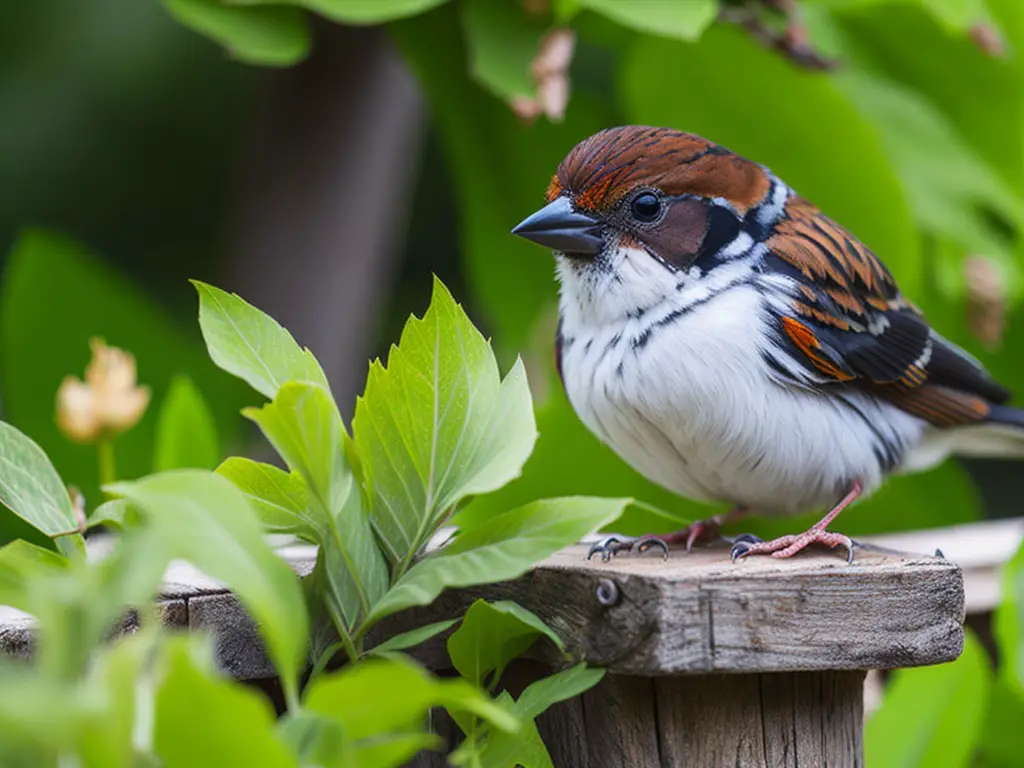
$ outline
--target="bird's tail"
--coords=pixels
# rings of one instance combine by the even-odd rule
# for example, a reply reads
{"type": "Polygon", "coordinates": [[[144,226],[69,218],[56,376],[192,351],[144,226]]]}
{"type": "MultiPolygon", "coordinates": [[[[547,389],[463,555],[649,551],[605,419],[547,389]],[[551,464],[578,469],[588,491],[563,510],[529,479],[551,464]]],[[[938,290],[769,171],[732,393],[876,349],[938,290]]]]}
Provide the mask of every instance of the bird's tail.
{"type": "Polygon", "coordinates": [[[974,458],[995,459],[1024,459],[1024,410],[1005,405],[991,404],[990,416],[983,422],[961,427],[932,430],[906,459],[901,469],[905,471],[922,471],[932,467],[951,455],[974,458]]]}

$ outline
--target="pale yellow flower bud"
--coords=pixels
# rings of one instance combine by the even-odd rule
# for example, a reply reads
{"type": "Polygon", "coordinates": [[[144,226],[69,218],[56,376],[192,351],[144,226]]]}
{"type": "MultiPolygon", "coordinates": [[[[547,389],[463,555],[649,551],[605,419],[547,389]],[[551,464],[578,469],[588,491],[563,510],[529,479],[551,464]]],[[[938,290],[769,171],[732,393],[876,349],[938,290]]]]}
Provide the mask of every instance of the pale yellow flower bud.
{"type": "Polygon", "coordinates": [[[56,415],[58,426],[67,437],[75,442],[90,443],[115,436],[135,426],[142,417],[149,403],[150,393],[148,387],[137,386],[136,362],[132,355],[120,349],[107,346],[102,339],[95,338],[90,341],[92,358],[86,370],[84,383],[71,375],[64,379],[57,393],[56,415]]]}

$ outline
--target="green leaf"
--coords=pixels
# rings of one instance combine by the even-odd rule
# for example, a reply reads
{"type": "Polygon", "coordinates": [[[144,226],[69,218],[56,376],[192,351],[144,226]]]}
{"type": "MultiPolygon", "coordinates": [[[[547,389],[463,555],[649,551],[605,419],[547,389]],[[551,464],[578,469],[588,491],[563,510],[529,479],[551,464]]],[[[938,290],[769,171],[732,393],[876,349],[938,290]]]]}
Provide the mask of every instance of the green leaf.
{"type": "Polygon", "coordinates": [[[536,727],[535,718],[554,704],[580,695],[594,686],[603,678],[605,670],[589,668],[582,663],[563,671],[536,681],[527,687],[516,701],[505,691],[497,699],[524,722],[522,728],[514,735],[492,730],[485,736],[482,748],[474,749],[473,740],[468,739],[458,751],[453,764],[473,764],[469,759],[475,752],[480,766],[490,768],[514,765],[530,768],[554,768],[551,759],[536,727]]]}
{"type": "MultiPolygon", "coordinates": [[[[987,55],[966,35],[951,35],[916,4],[889,4],[868,10],[853,9],[832,14],[845,39],[844,57],[857,69],[881,73],[909,88],[940,110],[981,157],[1020,194],[1024,193],[1024,142],[1019,141],[1024,125],[1024,70],[1019,54],[1008,61],[987,55]],[[908,50],[916,51],[914,56],[905,56],[908,50]]],[[[997,0],[990,5],[1001,5],[1019,15],[1020,5],[1015,0],[997,0]]],[[[1019,50],[1022,37],[1010,42],[1019,50]]]]}
{"type": "Polygon", "coordinates": [[[313,500],[320,504],[325,519],[338,513],[350,494],[352,487],[352,475],[345,463],[342,447],[343,425],[337,407],[326,388],[314,383],[294,381],[283,384],[272,401],[261,408],[246,408],[242,414],[255,422],[290,468],[302,476],[313,500]]]}
{"type": "Polygon", "coordinates": [[[0,548],[0,566],[20,574],[27,579],[55,569],[60,570],[66,569],[69,565],[69,561],[61,555],[53,551],[22,540],[17,540],[0,548]]]}
{"type": "Polygon", "coordinates": [[[922,0],[922,4],[943,24],[948,28],[954,31],[962,31],[967,29],[969,25],[987,16],[984,0],[922,0]]]}
{"type": "Polygon", "coordinates": [[[658,39],[639,39],[624,58],[618,86],[629,123],[671,126],[697,133],[773,170],[795,190],[859,238],[884,260],[908,295],[916,294],[922,275],[918,236],[904,193],[877,131],[862,115],[829,76],[800,69],[758,43],[745,31],[720,25],[710,28],[697,45],[658,39]],[[664,82],[687,82],[687,99],[665,99],[664,82]],[[765,115],[764,120],[750,121],[750,114],[765,115]],[[813,105],[814,119],[808,119],[808,105],[813,105]]]}
{"type": "Polygon", "coordinates": [[[225,478],[201,470],[178,470],[150,476],[136,482],[115,484],[109,488],[110,492],[127,497],[145,512],[177,557],[187,560],[208,575],[224,582],[235,592],[257,623],[287,695],[297,691],[297,673],[305,661],[308,630],[308,619],[298,578],[287,564],[275,555],[263,541],[259,521],[241,492],[225,478]]]}
{"type": "Polygon", "coordinates": [[[114,646],[101,649],[93,658],[82,692],[85,710],[78,754],[84,766],[102,766],[106,768],[138,768],[133,737],[137,723],[137,713],[152,711],[154,705],[152,688],[142,683],[142,676],[158,635],[156,631],[144,630],[135,635],[122,638],[114,646]]]}
{"type": "Polygon", "coordinates": [[[403,768],[414,755],[423,750],[439,750],[445,743],[438,735],[429,733],[415,732],[391,734],[381,738],[359,750],[358,755],[358,768],[403,768]]]}
{"type": "Polygon", "coordinates": [[[539,617],[511,601],[499,601],[491,604],[479,598],[469,607],[458,630],[450,636],[447,642],[447,649],[455,670],[475,684],[490,690],[494,689],[509,662],[523,653],[542,635],[547,636],[560,649],[564,649],[564,643],[539,617]]]}
{"type": "Polygon", "coordinates": [[[79,566],[72,569],[64,558],[24,543],[14,543],[0,551],[0,603],[13,605],[33,615],[38,623],[38,635],[35,641],[34,661],[41,673],[55,679],[74,680],[94,667],[99,646],[109,640],[111,631],[130,608],[151,605],[171,557],[163,537],[148,529],[130,531],[118,539],[113,551],[88,568],[79,566]]]}
{"type": "Polygon", "coordinates": [[[309,508],[305,481],[298,472],[286,472],[274,466],[239,457],[231,457],[219,466],[216,472],[232,481],[243,493],[256,511],[266,532],[271,533],[296,535],[313,544],[325,540],[328,522],[324,516],[309,508]]]}
{"type": "MultiPolygon", "coordinates": [[[[46,453],[64,481],[81,489],[90,509],[101,501],[96,447],[71,443],[61,434],[54,420],[55,395],[63,378],[70,374],[81,376],[90,357],[89,339],[97,336],[134,354],[141,382],[151,388],[153,403],[161,402],[174,375],[188,374],[207,398],[217,419],[218,431],[227,445],[238,436],[243,423],[237,412],[251,396],[244,384],[222,374],[210,360],[191,321],[186,333],[158,303],[114,269],[73,242],[42,231],[28,230],[18,238],[5,264],[0,305],[0,380],[4,419],[32,437],[46,453]]],[[[152,471],[157,409],[151,408],[136,427],[118,437],[115,446],[119,479],[130,479],[152,471]]],[[[0,545],[14,537],[29,538],[34,531],[15,517],[0,514],[0,545]],[[16,520],[22,530],[14,531],[9,523],[16,520]]]]}
{"type": "Polygon", "coordinates": [[[268,699],[256,690],[215,676],[209,671],[212,665],[208,644],[197,642],[197,638],[177,637],[167,641],[164,647],[162,663],[163,670],[156,696],[154,731],[155,751],[168,768],[197,768],[234,765],[267,768],[297,767],[298,763],[275,731],[274,712],[268,699]]]}
{"type": "Polygon", "coordinates": [[[376,654],[382,654],[391,653],[413,647],[445,631],[457,623],[458,619],[452,619],[432,623],[394,636],[372,648],[370,652],[376,654]]]}
{"type": "Polygon", "coordinates": [[[231,57],[245,63],[279,67],[289,66],[303,60],[309,53],[311,42],[307,15],[301,8],[283,6],[263,7],[235,7],[212,0],[161,0],[170,14],[181,23],[216,41],[227,49],[231,57]]]}
{"type": "Polygon", "coordinates": [[[993,630],[1000,652],[1000,677],[1005,679],[1010,683],[1024,696],[1024,545],[1004,567],[1001,579],[1001,588],[1002,598],[993,615],[993,630]]]}
{"type": "Polygon", "coordinates": [[[67,559],[53,551],[22,540],[15,540],[0,549],[0,605],[6,605],[25,611],[30,610],[29,583],[45,574],[66,569],[69,564],[67,559]]]}
{"type": "Polygon", "coordinates": [[[69,493],[53,465],[39,445],[10,424],[0,421],[0,503],[41,532],[51,537],[77,530],[79,527],[69,493]]]}
{"type": "MultiPolygon", "coordinates": [[[[528,718],[515,734],[493,731],[474,738],[467,738],[449,758],[450,764],[460,766],[473,766],[477,768],[504,768],[508,766],[515,766],[525,768],[555,768],[545,745],[533,720],[528,718]]],[[[502,691],[497,698],[498,702],[510,711],[515,711],[516,703],[507,691],[502,691]]]]}
{"type": "Polygon", "coordinates": [[[530,15],[520,3],[504,0],[466,0],[461,7],[461,19],[470,59],[470,70],[475,80],[507,103],[518,97],[532,97],[536,91],[530,71],[531,62],[539,51],[541,38],[544,33],[544,25],[536,16],[530,15]]]}
{"type": "Polygon", "coordinates": [[[485,584],[517,578],[535,563],[576,542],[585,535],[610,524],[620,516],[630,500],[576,497],[570,498],[540,500],[497,516],[472,527],[467,527],[447,546],[416,564],[396,583],[375,608],[371,618],[375,620],[409,607],[428,604],[446,588],[485,584]]]}
{"type": "Polygon", "coordinates": [[[578,696],[595,686],[602,680],[605,674],[605,669],[588,667],[584,662],[558,673],[541,679],[530,684],[519,697],[516,703],[515,712],[523,718],[534,718],[556,703],[578,696]]]}
{"type": "Polygon", "coordinates": [[[76,696],[69,695],[67,684],[40,674],[30,666],[15,662],[4,656],[0,661],[0,732],[4,734],[3,746],[14,745],[45,747],[50,754],[59,749],[73,749],[81,734],[80,704],[76,696]]]}
{"type": "Polygon", "coordinates": [[[441,282],[435,279],[432,301],[423,319],[409,318],[398,346],[391,349],[386,368],[378,362],[372,364],[364,395],[357,401],[353,423],[353,437],[371,497],[371,518],[390,559],[404,569],[455,506],[465,497],[496,490],[517,476],[534,446],[536,430],[525,372],[519,360],[502,382],[491,348],[441,282]]]}
{"type": "Polygon", "coordinates": [[[977,741],[978,756],[973,764],[979,768],[1009,768],[1018,764],[1024,747],[1024,732],[1020,727],[1020,723],[1024,722],[1024,695],[1016,681],[1010,680],[1005,674],[999,673],[994,682],[988,704],[983,730],[977,741]]]}
{"type": "Polygon", "coordinates": [[[553,15],[557,23],[563,24],[573,19],[579,12],[582,8],[582,0],[552,0],[551,6],[553,15]]]}
{"type": "Polygon", "coordinates": [[[189,377],[182,375],[174,378],[160,408],[157,425],[154,461],[154,472],[183,468],[214,469],[221,458],[215,421],[208,405],[189,377]]]}
{"type": "Polygon", "coordinates": [[[304,705],[306,711],[317,712],[335,719],[341,724],[346,734],[360,750],[370,745],[359,743],[365,740],[371,743],[390,733],[408,733],[422,730],[423,719],[431,707],[439,705],[474,714],[502,730],[513,731],[519,726],[517,720],[480,690],[461,679],[441,679],[433,677],[413,662],[399,658],[371,659],[332,674],[315,679],[308,688],[304,705]]]}
{"type": "Polygon", "coordinates": [[[366,25],[377,24],[416,15],[449,1],[447,0],[301,0],[303,5],[332,20],[350,25],[366,25]]]}
{"type": "Polygon", "coordinates": [[[697,40],[716,18],[718,7],[718,0],[685,0],[681,2],[665,2],[661,0],[577,0],[580,7],[592,10],[624,26],[643,33],[689,41],[697,40]]]}
{"type": "Polygon", "coordinates": [[[357,768],[353,762],[352,748],[340,723],[333,719],[310,711],[299,710],[288,714],[277,722],[277,734],[298,758],[301,766],[321,766],[325,768],[357,768]]]}
{"type": "MultiPolygon", "coordinates": [[[[336,405],[327,390],[318,384],[303,382],[290,382],[283,385],[272,402],[260,409],[245,409],[244,414],[258,424],[263,432],[291,468],[301,474],[309,490],[308,499],[318,504],[321,517],[327,521],[331,535],[324,545],[337,553],[351,579],[333,582],[346,587],[341,601],[350,627],[354,621],[356,604],[365,615],[387,589],[388,575],[385,561],[377,545],[368,519],[362,507],[361,494],[346,463],[342,443],[344,428],[336,405]]],[[[328,560],[328,576],[337,571],[328,560]]]]}
{"type": "Polygon", "coordinates": [[[940,765],[952,768],[970,765],[981,727],[992,679],[992,675],[985,649],[969,630],[965,633],[965,645],[963,655],[955,662],[929,667],[897,670],[890,680],[881,706],[865,724],[865,764],[878,768],[913,768],[940,765]]]}
{"type": "Polygon", "coordinates": [[[528,722],[522,727],[522,733],[513,738],[503,733],[492,734],[481,755],[481,768],[501,768],[512,764],[526,768],[555,768],[546,746],[534,722],[528,722]]]}
{"type": "Polygon", "coordinates": [[[298,345],[290,334],[270,317],[246,302],[238,296],[198,281],[193,281],[200,296],[199,323],[211,357],[220,368],[244,380],[257,391],[272,400],[279,389],[286,381],[312,381],[330,390],[326,377],[311,351],[298,345]]]}
{"type": "Polygon", "coordinates": [[[111,499],[98,506],[87,519],[87,528],[93,528],[102,525],[117,529],[122,529],[128,524],[127,520],[130,514],[131,506],[125,499],[111,499]]]}

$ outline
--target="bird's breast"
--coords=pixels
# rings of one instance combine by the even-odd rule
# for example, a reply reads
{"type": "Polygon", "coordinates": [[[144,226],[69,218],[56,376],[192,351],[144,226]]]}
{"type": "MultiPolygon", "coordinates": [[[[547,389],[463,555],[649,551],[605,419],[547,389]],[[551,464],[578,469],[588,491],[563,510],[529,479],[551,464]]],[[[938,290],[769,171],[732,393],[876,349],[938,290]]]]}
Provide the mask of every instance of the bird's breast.
{"type": "Polygon", "coordinates": [[[654,308],[640,317],[609,327],[591,328],[572,323],[572,313],[563,313],[561,359],[564,386],[573,408],[590,430],[645,477],[688,498],[723,501],[751,506],[765,513],[795,512],[834,501],[852,479],[860,477],[870,489],[878,485],[885,469],[876,449],[878,422],[898,440],[907,441],[920,426],[867,396],[851,393],[861,417],[842,399],[779,385],[770,378],[762,352],[771,341],[761,294],[752,286],[738,286],[681,315],[670,307],[654,308]]]}

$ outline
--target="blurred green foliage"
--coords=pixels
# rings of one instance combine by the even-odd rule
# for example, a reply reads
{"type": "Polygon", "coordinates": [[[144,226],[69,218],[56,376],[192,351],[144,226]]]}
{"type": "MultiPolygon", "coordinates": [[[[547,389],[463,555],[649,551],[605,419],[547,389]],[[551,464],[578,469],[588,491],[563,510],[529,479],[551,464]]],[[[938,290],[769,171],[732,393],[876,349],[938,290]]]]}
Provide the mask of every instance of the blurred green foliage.
{"type": "Polygon", "coordinates": [[[218,248],[234,183],[233,176],[252,119],[251,106],[262,76],[258,69],[224,61],[219,50],[175,21],[158,3],[123,0],[83,3],[78,0],[41,0],[30,3],[0,3],[0,168],[0,267],[25,226],[45,227],[71,234],[182,312],[183,322],[193,327],[194,295],[185,281],[189,277],[209,277],[207,264],[218,248]]]}
{"type": "MultiPolygon", "coordinates": [[[[619,524],[626,533],[668,530],[713,510],[672,497],[636,475],[580,426],[552,375],[550,348],[556,292],[547,253],[509,239],[506,229],[535,208],[558,161],[578,140],[606,125],[629,123],[668,125],[702,134],[768,166],[879,252],[908,294],[926,310],[937,329],[981,357],[1007,385],[1022,390],[1024,370],[1013,351],[1019,320],[1024,115],[1021,64],[1014,54],[1021,18],[1014,5],[997,1],[967,18],[931,3],[851,2],[801,5],[812,44],[841,63],[829,73],[804,68],[731,24],[713,24],[696,41],[664,24],[658,34],[637,34],[635,23],[621,28],[614,13],[600,14],[602,3],[554,3],[554,13],[576,27],[578,52],[571,73],[577,84],[563,122],[517,120],[508,105],[521,92],[530,61],[515,62],[508,41],[501,67],[483,67],[477,51],[491,37],[480,4],[452,2],[426,15],[391,24],[392,34],[426,90],[456,185],[463,263],[475,306],[505,352],[527,350],[533,381],[546,369],[548,385],[538,399],[539,444],[521,479],[463,512],[468,517],[493,513],[507,503],[582,490],[631,495],[671,512],[673,519],[634,509],[619,524]],[[971,254],[989,258],[1004,288],[1009,329],[1001,346],[984,345],[968,328],[964,263],[971,254]],[[978,21],[1005,35],[1010,54],[1000,57],[980,49],[967,32],[978,21]]],[[[852,534],[939,525],[979,518],[985,513],[965,468],[951,461],[928,474],[897,478],[843,521],[852,534]]],[[[491,3],[493,17],[518,12],[523,22],[503,27],[510,36],[540,35],[544,30],[517,1],[491,3]]],[[[762,521],[743,524],[763,535],[783,533],[806,521],[762,521]]],[[[514,50],[530,50],[520,39],[514,50]]]]}
{"type": "Polygon", "coordinates": [[[1024,546],[1004,568],[1001,577],[1002,598],[992,621],[991,648],[986,648],[978,634],[967,628],[963,653],[954,663],[924,668],[897,670],[888,682],[880,707],[868,717],[865,729],[865,755],[868,768],[928,768],[941,765],[945,768],[1012,768],[1021,765],[1024,734],[1020,726],[1024,716],[1024,546]],[[992,655],[998,666],[993,670],[992,655]]]}
{"type": "MultiPolygon", "coordinates": [[[[214,427],[227,446],[237,441],[242,423],[237,411],[253,398],[237,383],[219,373],[207,355],[198,332],[182,328],[136,286],[76,244],[40,230],[24,232],[10,255],[0,288],[0,381],[4,419],[30,435],[42,446],[67,482],[77,486],[91,504],[99,500],[98,460],[95,446],[70,443],[59,431],[54,419],[57,389],[65,375],[81,376],[89,357],[89,338],[98,337],[135,354],[141,382],[151,388],[153,404],[139,425],[115,442],[119,477],[130,479],[151,471],[160,406],[175,376],[187,375],[207,398],[216,424],[195,426],[199,432],[214,427]]],[[[0,518],[0,542],[29,535],[24,530],[9,527],[9,517],[0,518]]]]}
{"type": "MultiPolygon", "coordinates": [[[[876,250],[939,331],[977,355],[1009,387],[1024,392],[1022,317],[1021,233],[1024,227],[1024,11],[1016,0],[803,0],[796,20],[783,18],[769,2],[624,0],[308,0],[291,3],[220,4],[219,0],[166,0],[171,15],[217,41],[231,58],[275,67],[304,60],[313,46],[305,17],[310,11],[347,25],[385,24],[427,97],[442,162],[430,153],[421,182],[409,239],[442,275],[451,273],[445,240],[424,232],[449,211],[437,205],[434,190],[451,191],[467,306],[492,337],[503,362],[522,352],[534,383],[540,441],[520,480],[468,506],[465,520],[540,497],[583,492],[635,497],[668,512],[667,516],[636,508],[620,523],[624,532],[664,531],[717,510],[676,498],[638,476],[580,426],[554,378],[551,347],[557,293],[549,254],[508,234],[508,229],[537,207],[558,162],[577,141],[606,126],[624,123],[663,124],[699,133],[770,167],[876,250]],[[539,92],[534,61],[552,30],[567,28],[576,34],[565,117],[517,118],[513,105],[539,92]],[[1000,343],[980,340],[970,326],[965,260],[976,254],[990,261],[1001,285],[1006,327],[1000,343]],[[778,44],[767,46],[748,30],[754,24],[780,41],[785,25],[798,23],[819,59],[837,64],[825,71],[778,44]]],[[[42,392],[84,358],[87,330],[51,344],[39,310],[24,308],[30,299],[4,302],[4,350],[0,384],[9,419],[39,438],[64,473],[76,477],[75,463],[91,461],[91,454],[58,442],[42,392]],[[31,387],[5,381],[31,347],[47,350],[47,372],[31,387]]],[[[950,462],[926,475],[894,478],[888,487],[844,518],[844,528],[854,535],[977,519],[988,506],[1012,514],[1023,484],[1005,471],[979,492],[965,466],[950,462]]],[[[174,358],[177,352],[141,329],[133,336],[109,338],[139,355],[141,377],[161,393],[171,373],[144,357],[174,358]]],[[[185,366],[209,401],[226,442],[238,433],[237,400],[185,366]]],[[[89,312],[58,300],[44,314],[58,333],[89,312]]],[[[762,535],[784,532],[806,521],[753,521],[745,526],[762,535]]],[[[15,256],[5,278],[5,295],[27,279],[15,256]]],[[[151,440],[145,425],[131,440],[151,440]]],[[[143,455],[126,443],[125,453],[143,455]]]]}
{"type": "MultiPolygon", "coordinates": [[[[462,496],[496,489],[516,475],[535,445],[531,396],[520,362],[501,380],[493,350],[439,280],[424,318],[411,317],[387,364],[375,364],[349,434],[317,359],[271,318],[237,296],[198,282],[201,329],[214,362],[272,400],[261,409],[245,409],[288,465],[290,473],[235,456],[218,470],[179,468],[216,462],[216,434],[202,398],[187,378],[177,377],[161,410],[155,456],[158,472],[133,481],[105,482],[102,489],[114,497],[87,516],[39,445],[15,427],[0,421],[0,502],[56,546],[60,554],[20,539],[0,548],[0,601],[36,618],[31,660],[0,659],[0,701],[24,697],[27,707],[0,706],[0,758],[4,765],[246,765],[396,768],[421,750],[447,746],[426,728],[430,708],[443,705],[465,734],[450,762],[490,768],[519,763],[544,768],[553,765],[533,722],[546,708],[595,686],[605,673],[580,662],[531,684],[516,699],[497,688],[508,663],[544,638],[570,662],[566,644],[541,618],[511,601],[476,601],[462,617],[421,626],[367,649],[367,632],[377,621],[412,605],[429,605],[447,586],[470,586],[519,577],[532,565],[620,515],[628,499],[548,499],[464,526],[453,543],[433,553],[424,550],[462,496]],[[276,720],[266,698],[218,676],[204,640],[168,638],[152,606],[167,566],[181,558],[229,587],[255,621],[284,693],[283,716],[276,720]],[[447,648],[458,679],[436,680],[399,652],[455,627],[447,648]],[[264,540],[270,531],[300,537],[317,545],[317,564],[304,583],[264,540]],[[87,558],[83,534],[98,523],[120,530],[107,557],[87,558]],[[104,645],[116,621],[135,608],[143,625],[137,635],[104,645]],[[348,658],[344,671],[328,675],[327,666],[343,650],[348,658]],[[61,722],[48,732],[47,721],[56,714],[61,722]],[[507,736],[523,729],[525,742],[507,736]]],[[[98,373],[87,378],[96,391],[105,385],[98,373]]]]}
{"type": "Polygon", "coordinates": [[[867,721],[865,731],[865,764],[871,768],[923,768],[940,765],[949,768],[974,765],[992,686],[993,673],[984,648],[975,635],[968,629],[962,656],[953,663],[917,669],[897,670],[888,684],[882,705],[867,721]]]}
{"type": "MultiPolygon", "coordinates": [[[[312,15],[351,25],[384,24],[426,95],[439,154],[427,155],[414,222],[445,213],[436,191],[451,191],[465,301],[491,335],[503,370],[522,353],[533,385],[539,440],[518,481],[468,502],[457,518],[473,535],[455,546],[487,547],[512,573],[525,566],[480,532],[485,522],[521,522],[553,514],[538,498],[582,494],[641,499],[615,526],[628,533],[665,531],[715,510],[673,496],[643,479],[596,441],[574,415],[554,375],[551,351],[557,293],[549,254],[510,236],[507,230],[538,206],[558,162],[577,141],[606,126],[624,123],[663,124],[699,133],[768,166],[876,250],[939,331],[975,354],[1008,386],[1024,394],[1024,271],[1024,4],[1017,0],[801,0],[796,21],[758,0],[306,0],[236,3],[217,0],[164,0],[165,19],[154,2],[99,5],[49,0],[55,27],[30,3],[0,8],[0,66],[20,76],[0,80],[0,141],[9,178],[0,187],[0,238],[7,240],[33,219],[54,220],[150,282],[142,289],[71,241],[38,229],[24,230],[11,247],[0,288],[0,404],[4,418],[35,438],[68,481],[99,502],[95,449],[64,441],[53,422],[54,395],[63,376],[82,373],[92,335],[132,351],[155,403],[141,424],[116,443],[120,478],[181,466],[209,468],[240,434],[239,408],[254,398],[214,369],[194,333],[182,329],[150,295],[158,289],[166,305],[185,306],[184,289],[166,288],[177,256],[204,265],[222,222],[228,172],[254,77],[238,62],[284,68],[305,59],[314,48],[312,15]],[[520,119],[512,107],[540,91],[534,61],[551,30],[575,30],[570,99],[565,115],[520,119]],[[1007,325],[994,341],[978,333],[963,265],[973,255],[991,261],[1002,293],[995,301],[1007,325]],[[169,23],[170,16],[214,40],[234,63],[217,64],[215,49],[169,23]],[[816,56],[782,43],[795,22],[816,56]],[[61,53],[59,68],[33,40],[32,29],[61,53]],[[110,52],[132,50],[132,67],[110,52]],[[119,188],[118,205],[100,190],[119,188]]],[[[126,701],[150,639],[141,637],[102,656],[91,642],[118,608],[149,599],[161,560],[180,553],[219,569],[268,621],[268,640],[283,665],[296,667],[302,622],[287,573],[274,576],[277,591],[257,594],[260,575],[274,571],[250,528],[224,532],[217,552],[191,541],[194,528],[212,524],[178,515],[177,498],[157,480],[126,487],[170,527],[158,537],[139,535],[107,569],[72,582],[48,556],[19,543],[3,551],[4,587],[44,571],[53,593],[41,592],[36,607],[52,640],[44,649],[45,673],[78,680],[107,703],[63,698],[43,679],[19,712],[0,706],[0,719],[36,747],[97,749],[114,764],[128,764],[135,755],[124,728],[94,728],[100,721],[123,725],[126,701]],[[221,566],[216,556],[242,541],[234,566],[221,566]],[[92,746],[76,742],[82,722],[98,734],[92,746]],[[38,731],[58,711],[64,730],[38,731]],[[79,675],[94,652],[94,672],[79,675]]],[[[994,677],[974,637],[954,666],[900,672],[866,734],[870,765],[1013,765],[1021,748],[1021,554],[1008,570],[996,630],[1002,664],[994,677]]],[[[183,644],[166,646],[157,666],[157,748],[205,712],[195,701],[238,714],[205,733],[236,757],[259,743],[269,764],[317,759],[359,727],[358,713],[326,717],[348,680],[325,680],[315,705],[274,727],[265,707],[209,674],[208,651],[183,644]]],[[[980,491],[963,465],[951,462],[925,475],[897,478],[843,520],[851,534],[950,524],[985,515],[980,491]]],[[[244,489],[267,529],[321,538],[331,525],[310,516],[315,500],[293,488],[335,482],[336,465],[306,466],[302,450],[286,451],[293,473],[237,459],[224,474],[244,489]]],[[[455,581],[436,563],[410,572],[411,591],[433,594],[455,581]]],[[[394,678],[422,683],[421,708],[441,697],[440,690],[408,670],[382,666],[362,690],[394,678]]],[[[984,501],[1016,513],[1022,483],[1010,469],[984,501]]],[[[526,721],[557,697],[540,689],[499,703],[526,721]]],[[[415,230],[408,239],[429,253],[429,267],[448,271],[447,240],[431,241],[415,230]]],[[[765,535],[790,532],[817,515],[802,521],[754,521],[743,526],[765,535]]],[[[0,540],[41,537],[7,514],[0,518],[0,540]]],[[[512,636],[533,637],[536,627],[512,611],[502,617],[512,636]]],[[[128,514],[124,502],[111,502],[94,519],[120,524],[128,514]]],[[[396,734],[395,752],[425,746],[421,732],[396,734]]],[[[448,628],[438,624],[393,643],[395,651],[448,628]]],[[[0,685],[23,686],[23,670],[2,669],[0,685]]],[[[496,754],[511,743],[499,727],[489,742],[496,754]]],[[[520,743],[544,751],[528,721],[520,743]]],[[[564,536],[575,532],[572,505],[563,505],[564,536]]],[[[318,583],[344,604],[345,583],[318,583]]],[[[63,518],[73,523],[75,510],[50,493],[63,518]]],[[[488,635],[469,621],[459,642],[488,635]]],[[[469,727],[468,751],[484,735],[469,727]]],[[[15,589],[2,596],[14,604],[24,596],[15,589]]],[[[191,499],[211,489],[187,487],[191,499]]]]}

